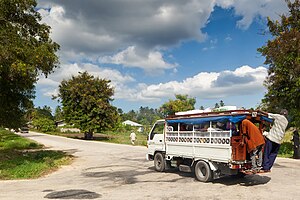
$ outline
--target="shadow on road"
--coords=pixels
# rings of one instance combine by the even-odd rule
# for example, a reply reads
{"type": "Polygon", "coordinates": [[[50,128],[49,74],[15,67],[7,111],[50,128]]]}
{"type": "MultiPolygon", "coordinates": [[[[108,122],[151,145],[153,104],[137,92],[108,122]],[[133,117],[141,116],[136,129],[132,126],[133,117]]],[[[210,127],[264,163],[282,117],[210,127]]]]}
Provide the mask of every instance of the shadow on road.
{"type": "MultiPolygon", "coordinates": [[[[189,178],[194,179],[191,181],[196,181],[194,177],[193,173],[182,172],[177,169],[179,168],[173,168],[161,173],[164,176],[157,178],[153,178],[155,174],[160,173],[155,171],[153,167],[139,167],[132,165],[109,165],[107,166],[102,166],[90,168],[85,169],[82,175],[88,177],[97,178],[101,180],[113,184],[109,187],[117,187],[121,185],[127,184],[131,184],[151,182],[158,182],[156,183],[165,182],[189,182],[189,178]],[[178,177],[170,176],[166,176],[166,174],[176,174],[180,176],[178,177]]],[[[243,178],[228,176],[212,181],[212,184],[236,185],[247,186],[259,185],[268,183],[271,178],[265,176],[257,175],[248,175],[243,178]]]]}
{"type": "MultiPolygon", "coordinates": [[[[153,174],[155,174],[160,173],[155,171],[151,166],[151,168],[143,167],[138,167],[131,165],[110,165],[108,166],[102,166],[91,168],[86,169],[82,174],[82,175],[87,177],[98,178],[102,181],[106,181],[111,183],[114,185],[112,186],[107,186],[110,187],[115,187],[126,184],[146,183],[149,182],[176,182],[180,180],[185,179],[183,173],[181,178],[174,178],[170,179],[169,177],[165,179],[153,179],[152,173],[153,174]]],[[[166,172],[164,173],[168,173],[170,172],[166,172]]]]}
{"type": "Polygon", "coordinates": [[[214,180],[213,183],[217,183],[227,185],[227,186],[232,185],[238,185],[236,184],[243,186],[247,186],[262,185],[268,183],[271,179],[270,177],[259,175],[248,175],[244,177],[227,176],[214,180]]]}
{"type": "MultiPolygon", "coordinates": [[[[270,177],[259,175],[248,175],[244,177],[234,176],[228,176],[230,175],[213,180],[212,182],[213,184],[217,183],[227,185],[234,185],[249,186],[260,185],[268,183],[271,179],[270,177]]],[[[171,168],[165,173],[175,173],[183,177],[190,178],[188,177],[193,178],[195,179],[195,175],[192,173],[182,172],[177,169],[179,168],[171,168]]],[[[152,169],[154,172],[154,167],[150,167],[149,169],[152,169]]]]}

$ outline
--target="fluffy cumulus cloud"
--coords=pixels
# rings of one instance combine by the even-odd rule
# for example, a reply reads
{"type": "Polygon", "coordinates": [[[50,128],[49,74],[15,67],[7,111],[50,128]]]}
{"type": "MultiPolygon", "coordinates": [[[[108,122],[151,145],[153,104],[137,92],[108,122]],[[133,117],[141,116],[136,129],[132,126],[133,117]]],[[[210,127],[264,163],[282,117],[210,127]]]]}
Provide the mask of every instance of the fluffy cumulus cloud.
{"type": "Polygon", "coordinates": [[[254,94],[263,90],[263,82],[267,74],[267,70],[265,67],[261,67],[253,68],[249,66],[243,66],[233,71],[211,72],[202,72],[192,77],[186,79],[180,82],[178,81],[174,81],[152,85],[145,85],[141,88],[139,88],[141,91],[135,93],[134,97],[130,100],[150,100],[148,101],[158,100],[165,97],[172,98],[174,97],[174,94],[187,94],[194,97],[198,97],[202,99],[208,99],[212,98],[234,96],[243,95],[247,94],[248,95],[254,94]]]}
{"type": "Polygon", "coordinates": [[[173,68],[177,66],[177,64],[171,64],[164,61],[162,54],[158,51],[153,51],[147,52],[147,55],[144,55],[137,51],[135,47],[134,46],[130,46],[125,50],[116,54],[117,55],[111,56],[106,56],[99,58],[100,62],[105,63],[121,64],[122,65],[126,67],[138,67],[142,68],[146,71],[159,70],[169,69],[173,68]]]}
{"type": "Polygon", "coordinates": [[[38,81],[37,86],[45,96],[50,96],[57,95],[59,83],[63,80],[68,80],[73,76],[77,76],[81,72],[87,71],[87,72],[95,77],[111,80],[111,86],[115,88],[116,95],[121,97],[124,95],[120,94],[125,90],[123,88],[125,84],[136,81],[132,76],[122,74],[117,70],[106,68],[100,67],[96,65],[88,63],[79,64],[75,63],[73,64],[69,64],[63,65],[54,72],[56,73],[50,74],[46,79],[44,76],[40,76],[38,81]]]}
{"type": "Polygon", "coordinates": [[[62,80],[71,78],[71,76],[76,76],[80,72],[87,71],[96,77],[109,79],[112,81],[111,84],[115,89],[115,93],[114,98],[132,101],[148,102],[159,101],[164,98],[173,98],[175,94],[187,94],[190,96],[205,99],[243,95],[251,95],[263,91],[263,82],[267,74],[267,69],[264,67],[253,68],[249,66],[243,66],[238,68],[233,71],[228,70],[219,72],[202,72],[194,76],[181,81],[173,81],[156,84],[151,84],[139,83],[132,86],[128,86],[129,83],[135,83],[135,79],[128,75],[124,76],[119,71],[106,68],[102,68],[98,66],[90,64],[70,64],[58,69],[55,73],[50,75],[47,79],[41,76],[38,82],[38,87],[45,96],[50,96],[57,95],[58,90],[58,86],[62,80]]]}

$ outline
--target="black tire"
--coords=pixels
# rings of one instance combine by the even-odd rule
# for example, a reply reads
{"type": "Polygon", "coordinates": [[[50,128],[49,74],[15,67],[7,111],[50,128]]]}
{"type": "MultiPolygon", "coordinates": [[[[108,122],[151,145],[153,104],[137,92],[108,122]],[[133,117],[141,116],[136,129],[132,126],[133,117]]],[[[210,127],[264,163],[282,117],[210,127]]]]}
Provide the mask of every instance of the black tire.
{"type": "Polygon", "coordinates": [[[211,180],[212,178],[212,171],[209,166],[209,164],[203,161],[198,161],[195,166],[194,170],[195,174],[197,180],[203,182],[207,182],[211,180]]]}
{"type": "Polygon", "coordinates": [[[155,170],[159,172],[163,172],[165,169],[165,160],[162,154],[160,153],[156,153],[154,157],[154,164],[155,170]]]}

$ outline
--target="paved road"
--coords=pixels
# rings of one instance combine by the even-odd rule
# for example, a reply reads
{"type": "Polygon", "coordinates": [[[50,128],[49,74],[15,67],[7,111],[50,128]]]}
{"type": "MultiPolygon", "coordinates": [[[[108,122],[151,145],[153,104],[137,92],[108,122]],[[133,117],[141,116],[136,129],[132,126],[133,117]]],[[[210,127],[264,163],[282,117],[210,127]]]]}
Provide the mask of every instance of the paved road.
{"type": "Polygon", "coordinates": [[[137,146],[121,145],[90,141],[83,141],[42,134],[32,132],[23,135],[44,144],[50,149],[56,149],[63,150],[68,152],[76,157],[75,161],[72,165],[66,166],[55,172],[42,178],[32,180],[0,181],[0,200],[25,200],[54,199],[145,199],[154,200],[158,199],[169,200],[187,199],[191,200],[196,199],[249,199],[254,200],[271,199],[275,200],[279,199],[292,200],[300,199],[300,160],[278,158],[274,167],[272,173],[260,175],[250,175],[243,178],[237,178],[227,177],[216,180],[210,183],[202,183],[195,180],[190,173],[185,173],[174,171],[163,173],[154,172],[153,163],[145,160],[146,148],[137,146]]]}

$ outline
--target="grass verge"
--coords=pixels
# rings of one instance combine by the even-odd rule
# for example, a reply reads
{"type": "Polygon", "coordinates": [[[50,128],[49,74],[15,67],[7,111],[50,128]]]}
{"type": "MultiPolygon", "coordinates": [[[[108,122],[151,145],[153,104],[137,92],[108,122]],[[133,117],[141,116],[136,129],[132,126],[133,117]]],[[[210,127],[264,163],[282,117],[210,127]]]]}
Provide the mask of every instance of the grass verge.
{"type": "MultiPolygon", "coordinates": [[[[94,133],[93,136],[93,140],[98,141],[113,143],[122,144],[130,144],[131,146],[130,135],[131,131],[118,132],[106,131],[107,132],[99,133],[94,133]]],[[[135,145],[142,146],[146,146],[147,144],[147,135],[142,133],[136,132],[136,138],[135,145]]],[[[83,133],[62,133],[56,132],[55,135],[58,135],[71,138],[80,139],[84,139],[84,137],[83,133]]]]}
{"type": "Polygon", "coordinates": [[[35,142],[25,138],[19,136],[9,131],[0,128],[0,180],[15,179],[26,179],[37,178],[47,174],[57,169],[62,165],[65,165],[71,163],[72,157],[63,152],[59,151],[43,150],[43,146],[35,142]]]}

